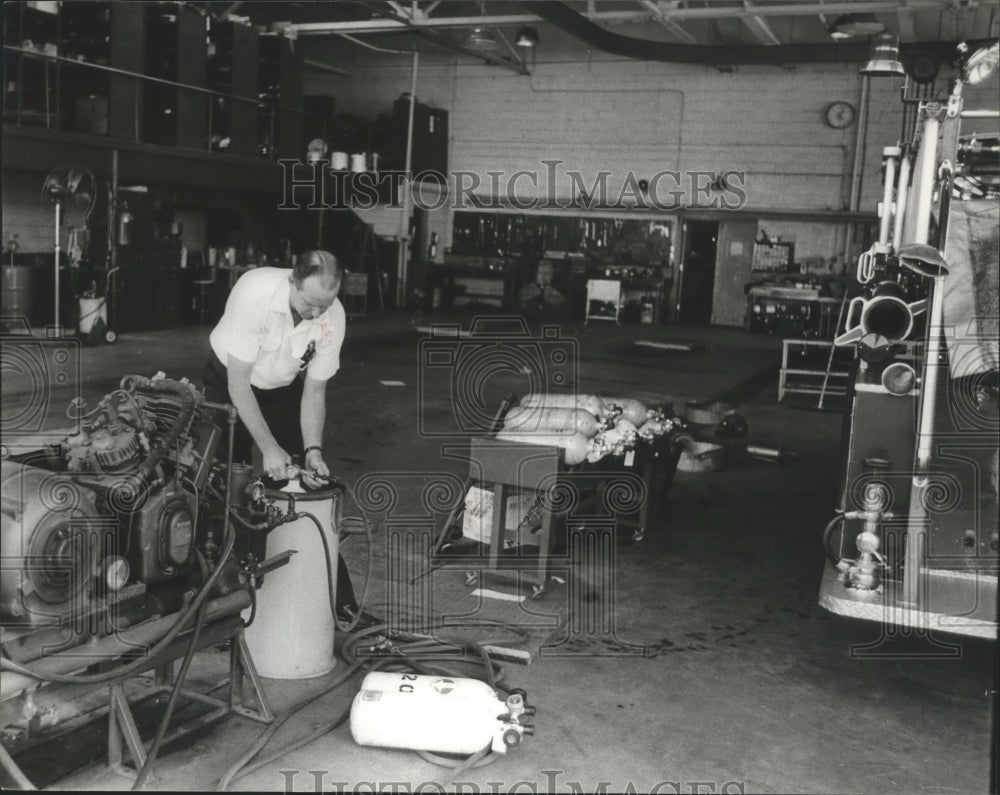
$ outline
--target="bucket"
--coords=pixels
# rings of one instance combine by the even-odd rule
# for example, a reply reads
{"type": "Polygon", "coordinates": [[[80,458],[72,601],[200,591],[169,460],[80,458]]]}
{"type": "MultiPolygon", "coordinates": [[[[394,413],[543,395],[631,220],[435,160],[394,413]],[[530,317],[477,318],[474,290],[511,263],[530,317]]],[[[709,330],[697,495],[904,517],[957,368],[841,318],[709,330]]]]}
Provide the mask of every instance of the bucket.
{"type": "Polygon", "coordinates": [[[350,159],[350,169],[352,173],[364,173],[367,169],[367,158],[365,153],[359,153],[357,154],[351,154],[350,159]]]}
{"type": "Polygon", "coordinates": [[[689,422],[699,425],[718,425],[733,408],[727,404],[716,402],[696,401],[687,401],[684,418],[689,422]]]}
{"type": "Polygon", "coordinates": [[[678,461],[677,470],[684,472],[694,472],[699,473],[715,471],[719,470],[722,466],[725,449],[722,445],[706,442],[695,441],[686,446],[678,461]]]}
{"type": "Polygon", "coordinates": [[[257,596],[257,611],[253,622],[244,635],[260,676],[279,679],[304,679],[318,677],[331,672],[336,664],[334,649],[334,618],[330,609],[331,593],[335,595],[339,548],[339,525],[343,494],[338,486],[317,491],[292,494],[270,490],[266,494],[281,511],[288,511],[290,497],[294,497],[296,512],[315,515],[328,541],[332,582],[328,578],[324,547],[315,524],[306,517],[275,527],[267,536],[267,559],[288,550],[295,550],[287,564],[265,574],[257,596]]]}
{"type": "Polygon", "coordinates": [[[82,334],[88,334],[99,318],[107,326],[107,306],[105,297],[90,298],[81,296],[79,300],[80,317],[79,324],[79,332],[82,334]]]}
{"type": "Polygon", "coordinates": [[[334,170],[348,170],[348,153],[338,151],[331,154],[330,163],[330,168],[334,170]]]}

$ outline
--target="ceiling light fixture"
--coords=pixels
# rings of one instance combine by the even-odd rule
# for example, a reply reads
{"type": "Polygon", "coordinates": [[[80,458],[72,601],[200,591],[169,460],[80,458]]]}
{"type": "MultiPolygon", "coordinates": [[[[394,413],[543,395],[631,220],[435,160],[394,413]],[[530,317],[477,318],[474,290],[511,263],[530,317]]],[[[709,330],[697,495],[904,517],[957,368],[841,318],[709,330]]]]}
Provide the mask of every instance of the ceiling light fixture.
{"type": "Polygon", "coordinates": [[[886,77],[905,76],[905,71],[899,60],[899,41],[896,35],[889,33],[881,33],[873,38],[870,57],[865,66],[861,69],[861,73],[870,77],[886,77]]]}
{"type": "Polygon", "coordinates": [[[885,32],[885,25],[876,19],[875,15],[871,13],[854,13],[842,15],[836,18],[829,31],[831,36],[835,39],[844,39],[854,37],[869,37],[885,32]]]}
{"type": "Polygon", "coordinates": [[[480,51],[495,51],[498,47],[498,42],[490,32],[484,28],[480,27],[475,27],[470,32],[466,38],[464,44],[468,48],[480,51]]]}

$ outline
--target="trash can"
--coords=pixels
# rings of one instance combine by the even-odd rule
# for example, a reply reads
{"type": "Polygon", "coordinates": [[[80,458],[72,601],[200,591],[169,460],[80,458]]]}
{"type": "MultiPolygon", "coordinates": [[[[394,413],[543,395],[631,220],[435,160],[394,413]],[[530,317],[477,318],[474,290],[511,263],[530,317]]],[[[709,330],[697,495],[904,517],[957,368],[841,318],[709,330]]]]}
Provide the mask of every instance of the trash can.
{"type": "Polygon", "coordinates": [[[79,299],[79,332],[82,334],[89,334],[93,326],[100,319],[107,327],[107,303],[105,297],[92,297],[80,296],[79,299]]]}
{"type": "Polygon", "coordinates": [[[641,301],[640,322],[643,324],[653,324],[656,319],[656,299],[646,297],[641,301]]]}
{"type": "Polygon", "coordinates": [[[29,265],[7,265],[2,266],[2,310],[0,314],[7,318],[22,318],[30,324],[32,320],[33,292],[33,268],[29,265]]]}

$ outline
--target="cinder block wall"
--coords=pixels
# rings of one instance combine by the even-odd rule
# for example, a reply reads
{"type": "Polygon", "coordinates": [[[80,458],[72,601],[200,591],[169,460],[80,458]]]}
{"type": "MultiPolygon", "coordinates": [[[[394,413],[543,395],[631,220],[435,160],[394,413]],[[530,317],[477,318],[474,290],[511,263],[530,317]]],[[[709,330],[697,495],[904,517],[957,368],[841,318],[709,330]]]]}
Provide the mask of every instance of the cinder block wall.
{"type": "MultiPolygon", "coordinates": [[[[518,170],[540,174],[536,186],[528,176],[517,179],[517,195],[570,197],[574,191],[565,170],[579,171],[584,185],[590,187],[600,171],[609,171],[608,196],[614,200],[630,174],[645,179],[660,171],[698,172],[745,171],[746,210],[846,210],[857,125],[839,131],[824,124],[824,111],[831,102],[843,99],[858,107],[861,85],[857,64],[719,68],[635,61],[592,52],[581,56],[579,49],[548,39],[530,77],[472,62],[467,56],[436,52],[422,52],[416,92],[419,101],[450,110],[450,170],[477,174],[487,195],[491,193],[489,171],[502,172],[501,187],[518,170]],[[560,159],[555,187],[550,184],[544,160],[560,159]]],[[[337,62],[353,74],[352,78],[314,71],[307,76],[307,92],[335,94],[340,111],[372,117],[385,111],[410,85],[410,57],[375,54],[326,39],[310,39],[304,43],[317,58],[337,62]]],[[[881,147],[898,139],[902,113],[896,80],[873,80],[862,176],[861,209],[873,211],[880,196],[881,147]]],[[[691,204],[691,179],[682,179],[680,203],[691,204]]],[[[443,244],[450,244],[448,221],[434,218],[444,231],[443,244]]]]}

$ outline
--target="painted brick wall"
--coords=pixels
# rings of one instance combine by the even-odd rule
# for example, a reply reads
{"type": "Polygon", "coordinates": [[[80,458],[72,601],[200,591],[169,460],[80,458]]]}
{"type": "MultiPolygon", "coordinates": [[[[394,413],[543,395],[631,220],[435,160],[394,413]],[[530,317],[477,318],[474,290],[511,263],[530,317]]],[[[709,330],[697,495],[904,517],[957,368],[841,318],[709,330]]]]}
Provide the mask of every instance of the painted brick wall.
{"type": "MultiPolygon", "coordinates": [[[[539,174],[536,182],[525,175],[517,180],[515,193],[520,197],[571,196],[575,190],[565,170],[577,170],[588,189],[601,171],[608,171],[607,194],[613,202],[631,174],[646,179],[660,171],[745,171],[748,209],[832,211],[847,208],[856,126],[837,131],[824,124],[824,108],[836,99],[858,104],[861,84],[857,64],[805,65],[794,67],[737,67],[727,72],[710,67],[642,62],[567,50],[537,62],[531,77],[471,62],[463,56],[422,54],[416,93],[420,101],[450,111],[450,170],[478,174],[484,194],[491,194],[489,171],[504,172],[500,189],[506,189],[509,176],[521,170],[539,174]],[[553,186],[543,160],[560,159],[553,186]]],[[[307,92],[335,94],[340,111],[371,117],[386,112],[400,94],[410,89],[410,59],[406,56],[376,55],[318,39],[306,42],[311,57],[338,62],[354,73],[351,78],[316,72],[307,75],[307,92]]],[[[902,117],[896,80],[873,80],[860,209],[874,211],[880,195],[881,146],[897,141],[902,117]]],[[[432,228],[441,235],[442,248],[450,244],[450,212],[432,213],[432,228]]],[[[690,178],[681,181],[683,205],[693,201],[690,178]]],[[[673,178],[663,179],[659,199],[668,201],[673,178]]]]}
{"type": "MultiPolygon", "coordinates": [[[[849,187],[845,185],[856,128],[836,131],[823,124],[823,110],[833,100],[859,101],[860,81],[855,64],[782,67],[737,67],[730,73],[711,68],[594,57],[584,61],[538,62],[531,77],[451,58],[423,59],[418,77],[417,96],[423,102],[448,109],[451,114],[451,170],[476,172],[485,178],[487,171],[545,170],[540,161],[555,157],[581,172],[588,185],[602,168],[613,171],[609,186],[621,185],[628,171],[648,175],[662,169],[747,171],[750,204],[754,207],[827,209],[843,207],[849,187]]],[[[336,94],[339,110],[371,116],[387,111],[392,101],[409,88],[409,59],[399,56],[382,56],[383,60],[360,58],[353,63],[353,78],[311,72],[308,91],[336,94]]],[[[901,119],[895,81],[873,81],[864,200],[875,200],[881,143],[896,140],[901,119]]],[[[562,180],[557,192],[569,191],[569,180],[562,180]]],[[[321,40],[309,43],[321,54],[321,40]]],[[[525,194],[530,193],[528,181],[521,179],[525,194]]]]}

